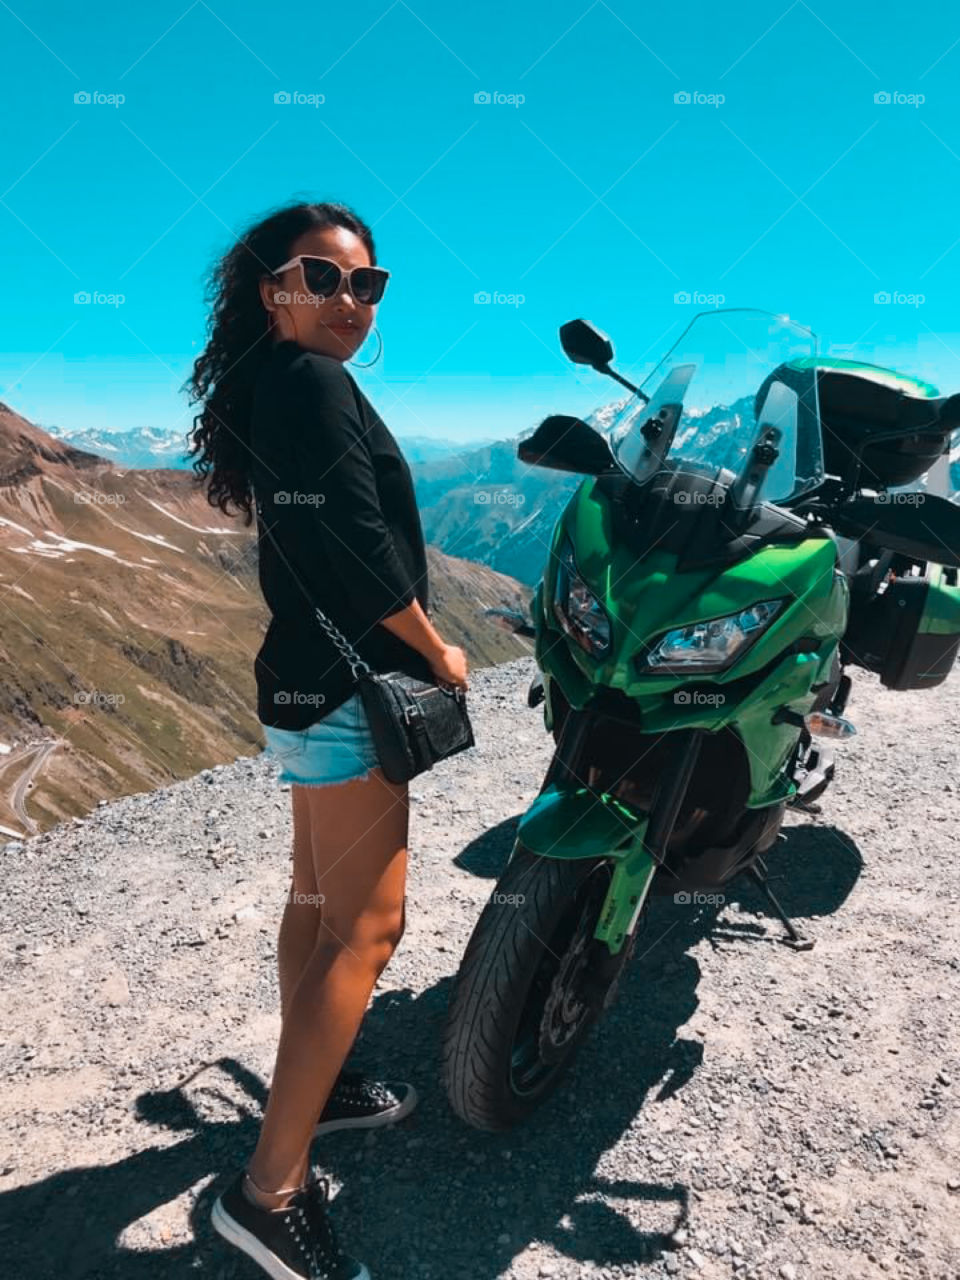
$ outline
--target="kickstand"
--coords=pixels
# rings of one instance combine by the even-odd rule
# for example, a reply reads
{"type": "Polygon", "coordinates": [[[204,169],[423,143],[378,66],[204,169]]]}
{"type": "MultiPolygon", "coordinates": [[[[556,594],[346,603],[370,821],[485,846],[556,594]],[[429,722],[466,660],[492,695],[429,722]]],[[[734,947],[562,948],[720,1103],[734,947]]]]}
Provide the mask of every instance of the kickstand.
{"type": "Polygon", "coordinates": [[[748,873],[753,880],[761,889],[769,902],[783,923],[789,936],[782,939],[783,943],[798,951],[807,951],[813,949],[815,943],[815,939],[800,935],[770,887],[766,873],[766,868],[761,859],[757,859],[758,865],[750,867],[748,873]]]}

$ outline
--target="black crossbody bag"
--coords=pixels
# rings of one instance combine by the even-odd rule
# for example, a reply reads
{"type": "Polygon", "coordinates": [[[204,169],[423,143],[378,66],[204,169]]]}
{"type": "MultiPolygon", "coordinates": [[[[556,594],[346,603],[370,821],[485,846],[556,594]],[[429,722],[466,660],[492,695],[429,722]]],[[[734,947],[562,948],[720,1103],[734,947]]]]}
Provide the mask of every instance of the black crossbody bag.
{"type": "Polygon", "coordinates": [[[316,605],[278,545],[258,503],[257,510],[278,554],[310,603],[322,628],[348,663],[361,695],[381,768],[388,781],[401,784],[438,763],[476,744],[467,708],[465,690],[455,687],[448,689],[435,682],[421,680],[401,671],[378,673],[362,658],[326,614],[316,605]]]}

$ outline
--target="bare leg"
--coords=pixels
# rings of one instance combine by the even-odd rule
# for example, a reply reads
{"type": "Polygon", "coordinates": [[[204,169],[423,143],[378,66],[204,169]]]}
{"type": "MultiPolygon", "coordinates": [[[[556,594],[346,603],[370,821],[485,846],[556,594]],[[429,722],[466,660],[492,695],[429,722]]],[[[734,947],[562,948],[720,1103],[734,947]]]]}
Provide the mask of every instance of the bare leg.
{"type": "Polygon", "coordinates": [[[283,912],[278,939],[278,972],[282,1019],[285,1015],[293,989],[315,947],[321,915],[314,900],[318,894],[313,858],[308,788],[294,785],[291,789],[294,835],[293,861],[291,892],[283,912]]]}
{"type": "MultiPolygon", "coordinates": [[[[322,896],[316,940],[290,991],[266,1110],[258,1143],[247,1169],[261,1192],[297,1186],[305,1177],[314,1127],[358,1031],[376,980],[389,960],[403,932],[409,810],[406,784],[391,784],[375,769],[372,778],[328,787],[302,787],[309,812],[315,891],[322,896]]],[[[300,922],[289,925],[290,955],[306,928],[300,922]]]]}

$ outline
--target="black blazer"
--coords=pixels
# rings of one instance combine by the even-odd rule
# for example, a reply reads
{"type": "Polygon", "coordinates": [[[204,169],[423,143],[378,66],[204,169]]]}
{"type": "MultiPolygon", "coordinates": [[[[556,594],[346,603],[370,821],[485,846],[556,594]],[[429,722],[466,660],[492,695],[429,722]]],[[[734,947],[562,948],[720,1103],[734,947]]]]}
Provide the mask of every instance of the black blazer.
{"type": "Polygon", "coordinates": [[[418,652],[378,623],[417,599],[428,610],[428,582],[424,539],[410,471],[394,437],[341,361],[307,350],[289,338],[275,343],[257,376],[251,418],[252,485],[258,508],[259,582],[272,617],[255,662],[258,718],[265,726],[301,730],[342,704],[357,688],[348,663],[322,629],[312,610],[317,603],[375,671],[401,670],[426,679],[430,666],[418,652]],[[299,587],[276,550],[274,538],[303,586],[299,587]]]}

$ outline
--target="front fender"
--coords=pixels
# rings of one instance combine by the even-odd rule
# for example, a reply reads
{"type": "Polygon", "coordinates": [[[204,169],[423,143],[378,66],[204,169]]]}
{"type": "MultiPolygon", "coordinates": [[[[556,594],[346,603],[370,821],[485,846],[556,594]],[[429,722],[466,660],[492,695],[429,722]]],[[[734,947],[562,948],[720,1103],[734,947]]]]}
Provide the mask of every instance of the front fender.
{"type": "Polygon", "coordinates": [[[618,953],[633,930],[656,871],[656,863],[644,845],[649,816],[607,795],[594,792],[585,787],[550,785],[538,796],[519,822],[517,840],[538,856],[565,859],[611,858],[615,863],[612,879],[593,937],[607,946],[613,955],[618,953]]]}
{"type": "Polygon", "coordinates": [[[553,858],[588,858],[600,856],[623,857],[639,832],[645,831],[647,816],[608,795],[601,795],[583,786],[557,785],[551,784],[540,793],[520,820],[517,835],[523,845],[538,855],[553,858]]]}

